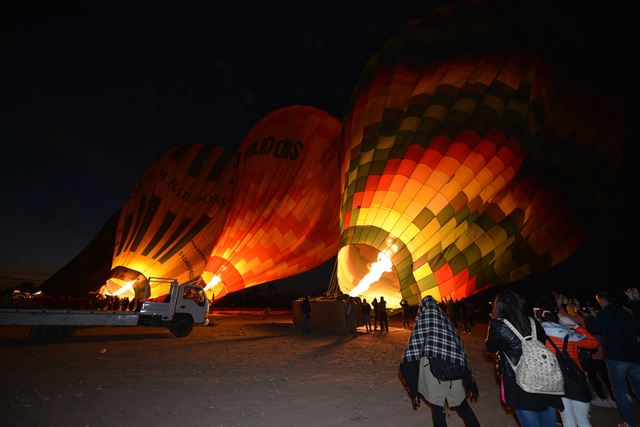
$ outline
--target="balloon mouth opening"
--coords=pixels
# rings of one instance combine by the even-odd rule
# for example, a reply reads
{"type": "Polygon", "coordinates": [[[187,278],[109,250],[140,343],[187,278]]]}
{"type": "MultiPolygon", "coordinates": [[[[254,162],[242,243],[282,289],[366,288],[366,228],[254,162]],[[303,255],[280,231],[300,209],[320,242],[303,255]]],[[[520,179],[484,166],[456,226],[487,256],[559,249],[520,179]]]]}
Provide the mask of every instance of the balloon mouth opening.
{"type": "Polygon", "coordinates": [[[241,274],[230,261],[220,257],[215,256],[210,258],[206,267],[201,276],[205,284],[205,291],[210,301],[215,301],[232,292],[244,289],[245,284],[241,274]]]}
{"type": "Polygon", "coordinates": [[[98,289],[97,293],[107,296],[116,296],[120,298],[139,299],[143,299],[148,282],[148,279],[141,273],[135,270],[121,266],[117,266],[111,270],[109,279],[98,289]]]}
{"type": "Polygon", "coordinates": [[[383,297],[387,303],[387,308],[397,308],[401,299],[400,290],[400,282],[397,270],[391,259],[393,254],[363,243],[345,245],[338,253],[338,281],[341,291],[354,297],[366,298],[370,302],[375,298],[383,297]]]}

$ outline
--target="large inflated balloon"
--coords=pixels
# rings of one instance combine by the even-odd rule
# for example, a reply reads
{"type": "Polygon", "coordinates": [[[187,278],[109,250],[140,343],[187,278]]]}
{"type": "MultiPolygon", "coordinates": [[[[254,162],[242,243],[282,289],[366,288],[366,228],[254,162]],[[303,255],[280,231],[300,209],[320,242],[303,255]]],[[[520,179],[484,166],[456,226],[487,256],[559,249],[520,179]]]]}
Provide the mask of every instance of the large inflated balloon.
{"type": "Polygon", "coordinates": [[[615,108],[603,98],[581,69],[556,63],[554,53],[546,52],[528,34],[526,10],[471,5],[439,9],[428,17],[405,25],[370,59],[357,86],[344,120],[342,173],[341,240],[338,256],[338,283],[343,292],[372,299],[384,295],[389,307],[397,307],[404,296],[414,306],[427,294],[439,299],[447,296],[464,297],[490,286],[507,284],[560,263],[576,250],[591,219],[605,206],[606,196],[620,161],[622,121],[615,108]]]}
{"type": "Polygon", "coordinates": [[[69,262],[45,281],[39,288],[48,296],[83,297],[90,292],[94,292],[99,286],[107,281],[110,276],[115,236],[120,212],[120,208],[111,216],[85,248],[69,262]]]}
{"type": "MultiPolygon", "coordinates": [[[[228,213],[232,188],[232,153],[220,146],[201,144],[179,146],[169,151],[151,166],[140,179],[123,207],[119,219],[112,265],[112,283],[108,283],[102,292],[122,293],[126,287],[131,288],[133,281],[144,282],[151,276],[177,279],[181,283],[198,278],[204,267],[209,254],[222,229],[228,213]]],[[[139,290],[142,285],[137,282],[134,287],[139,290]]]]}
{"type": "Polygon", "coordinates": [[[338,247],[339,231],[339,143],[340,121],[321,110],[307,106],[289,106],[271,112],[257,123],[244,138],[238,151],[234,192],[226,225],[209,258],[203,278],[217,299],[229,293],[248,287],[301,273],[319,265],[335,255],[338,247]]]}

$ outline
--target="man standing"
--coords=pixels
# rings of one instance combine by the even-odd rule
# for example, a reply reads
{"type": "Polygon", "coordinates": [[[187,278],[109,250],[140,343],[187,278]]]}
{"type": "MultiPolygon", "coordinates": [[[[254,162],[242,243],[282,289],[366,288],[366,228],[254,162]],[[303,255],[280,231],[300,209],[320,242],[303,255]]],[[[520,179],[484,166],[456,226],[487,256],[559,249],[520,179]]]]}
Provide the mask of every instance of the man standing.
{"type": "Polygon", "coordinates": [[[367,301],[366,299],[363,299],[362,304],[362,309],[363,319],[366,331],[367,332],[371,332],[371,306],[367,301]]]}
{"type": "Polygon", "coordinates": [[[379,332],[384,332],[388,333],[389,332],[388,323],[388,317],[386,309],[386,302],[383,296],[380,296],[380,302],[379,300],[377,309],[378,307],[379,314],[378,314],[380,325],[381,331],[379,332]]]}
{"type": "Polygon", "coordinates": [[[407,328],[411,329],[411,326],[409,322],[409,306],[408,301],[404,298],[400,301],[401,309],[402,307],[402,312],[403,328],[407,328]]]}
{"type": "Polygon", "coordinates": [[[608,291],[598,291],[595,298],[602,309],[595,317],[589,317],[584,320],[589,332],[602,336],[604,340],[603,346],[604,356],[612,389],[618,408],[626,422],[631,426],[637,426],[638,424],[634,411],[625,395],[627,387],[626,383],[628,379],[635,396],[640,398],[640,350],[637,343],[636,326],[633,315],[616,303],[608,291]]]}
{"type": "Polygon", "coordinates": [[[377,331],[378,327],[379,320],[379,304],[377,300],[377,298],[374,298],[371,304],[373,308],[374,314],[374,331],[377,331]]]}
{"type": "Polygon", "coordinates": [[[302,320],[302,332],[311,332],[310,330],[309,321],[311,309],[310,301],[309,296],[305,296],[301,304],[302,320]]]}
{"type": "Polygon", "coordinates": [[[356,326],[357,320],[356,305],[353,297],[349,297],[346,303],[345,312],[346,334],[348,335],[350,334],[353,338],[357,338],[356,326]]]}

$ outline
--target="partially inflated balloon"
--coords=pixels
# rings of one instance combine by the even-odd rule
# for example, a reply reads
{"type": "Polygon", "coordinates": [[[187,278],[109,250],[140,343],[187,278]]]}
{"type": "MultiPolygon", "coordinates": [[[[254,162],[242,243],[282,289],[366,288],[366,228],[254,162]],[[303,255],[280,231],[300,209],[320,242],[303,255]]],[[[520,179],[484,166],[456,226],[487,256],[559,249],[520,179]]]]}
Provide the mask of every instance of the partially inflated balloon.
{"type": "MultiPolygon", "coordinates": [[[[181,283],[198,278],[227,217],[232,187],[232,154],[224,148],[212,145],[195,144],[181,146],[167,152],[146,171],[137,184],[123,208],[119,219],[112,266],[112,283],[108,283],[102,292],[119,293],[132,288],[134,281],[143,282],[151,276],[177,279],[181,283]]],[[[136,282],[136,289],[143,286],[136,282]]]]}
{"type": "Polygon", "coordinates": [[[111,215],[111,216],[85,248],[69,262],[45,281],[39,288],[47,295],[53,296],[76,297],[84,297],[90,292],[94,292],[102,284],[109,279],[110,275],[116,229],[120,213],[120,209],[111,215]]]}
{"type": "Polygon", "coordinates": [[[335,255],[338,246],[339,230],[339,164],[338,160],[340,121],[321,110],[307,106],[290,106],[273,111],[257,123],[245,137],[238,151],[234,193],[226,225],[208,260],[203,278],[217,299],[229,293],[255,285],[299,274],[319,265],[335,255]]]}
{"type": "Polygon", "coordinates": [[[527,14],[512,8],[461,5],[435,11],[431,16],[405,25],[370,59],[357,86],[344,121],[343,142],[341,222],[341,241],[338,256],[338,280],[341,291],[371,299],[384,295],[389,307],[397,307],[402,297],[415,305],[425,296],[462,298],[490,286],[503,285],[558,264],[577,249],[587,224],[602,207],[620,160],[622,122],[615,108],[604,100],[581,71],[574,68],[557,66],[530,38],[525,44],[516,35],[526,33],[527,14]]]}

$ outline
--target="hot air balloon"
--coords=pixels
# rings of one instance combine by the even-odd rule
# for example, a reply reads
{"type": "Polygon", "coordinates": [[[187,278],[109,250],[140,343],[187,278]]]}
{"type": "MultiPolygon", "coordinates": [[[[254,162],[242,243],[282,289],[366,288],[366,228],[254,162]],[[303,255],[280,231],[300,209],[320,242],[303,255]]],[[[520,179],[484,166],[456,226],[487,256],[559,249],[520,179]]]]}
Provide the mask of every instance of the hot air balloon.
{"type": "Polygon", "coordinates": [[[341,241],[337,259],[338,285],[343,292],[372,299],[383,295],[389,308],[397,308],[402,297],[415,306],[425,296],[463,298],[491,286],[504,285],[559,264],[577,249],[590,222],[605,208],[607,192],[615,178],[621,160],[622,118],[616,106],[602,94],[585,70],[557,61],[558,52],[546,52],[535,36],[549,30],[540,15],[496,2],[488,5],[464,4],[438,9],[425,18],[407,23],[370,58],[355,90],[343,122],[342,161],[341,241]],[[528,21],[540,27],[534,35],[528,21]]]}
{"type": "Polygon", "coordinates": [[[213,292],[216,299],[245,288],[302,273],[323,263],[336,254],[339,235],[339,143],[340,121],[325,112],[310,106],[287,106],[267,114],[252,128],[243,140],[236,156],[235,185],[228,218],[223,231],[211,253],[202,276],[207,285],[207,292],[213,292]]]}
{"type": "Polygon", "coordinates": [[[109,218],[90,242],[70,261],[40,285],[40,290],[50,296],[75,297],[84,297],[90,292],[95,292],[97,287],[108,280],[110,276],[116,230],[120,213],[120,208],[109,217],[109,218]]]}
{"type": "MultiPolygon", "coordinates": [[[[152,276],[175,278],[181,283],[198,279],[210,252],[222,229],[229,209],[232,186],[232,153],[222,147],[206,144],[181,145],[167,152],[147,169],[136,185],[121,211],[117,228],[110,280],[101,288],[101,293],[130,296],[143,290],[148,278],[152,276]]],[[[151,298],[158,298],[167,293],[168,289],[151,289],[151,298]]]]}

